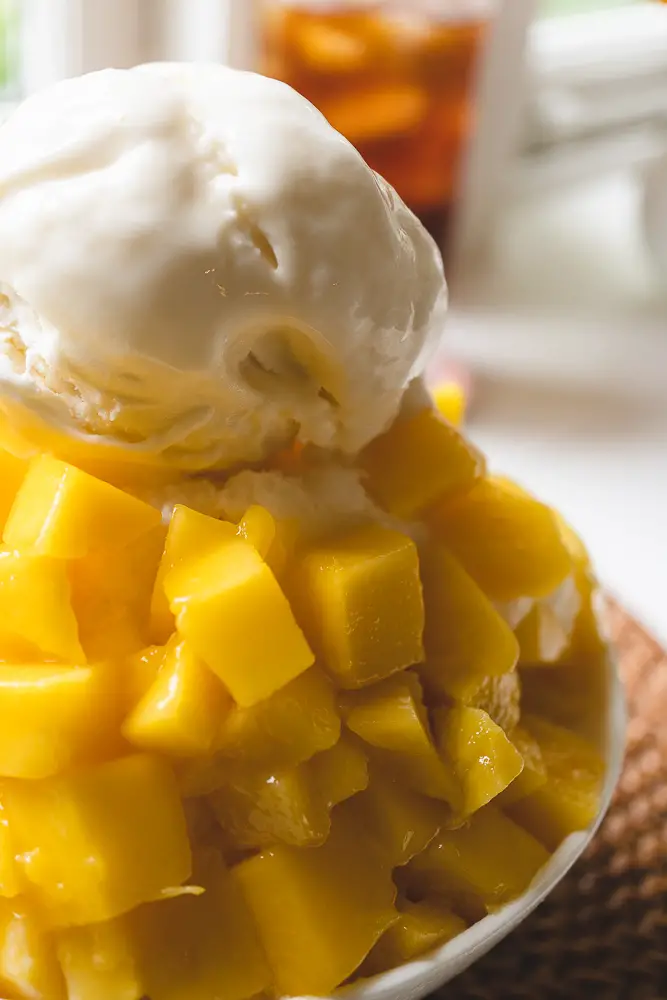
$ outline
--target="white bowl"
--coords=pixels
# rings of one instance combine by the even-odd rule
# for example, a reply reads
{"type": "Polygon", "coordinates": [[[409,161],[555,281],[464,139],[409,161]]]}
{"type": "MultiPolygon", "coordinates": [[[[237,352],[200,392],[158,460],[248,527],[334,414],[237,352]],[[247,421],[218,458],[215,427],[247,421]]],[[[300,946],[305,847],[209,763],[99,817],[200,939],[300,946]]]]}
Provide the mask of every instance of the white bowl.
{"type": "Polygon", "coordinates": [[[395,969],[336,992],[347,1000],[417,1000],[448,982],[488,952],[522,922],[544,899],[563,878],[588,845],[608,808],[621,769],[624,751],[626,718],[624,698],[614,659],[610,654],[608,661],[605,725],[601,729],[600,748],[606,762],[606,771],[598,815],[588,829],[571,835],[560,846],[533,882],[526,893],[497,912],[489,915],[444,945],[425,956],[395,969]]]}

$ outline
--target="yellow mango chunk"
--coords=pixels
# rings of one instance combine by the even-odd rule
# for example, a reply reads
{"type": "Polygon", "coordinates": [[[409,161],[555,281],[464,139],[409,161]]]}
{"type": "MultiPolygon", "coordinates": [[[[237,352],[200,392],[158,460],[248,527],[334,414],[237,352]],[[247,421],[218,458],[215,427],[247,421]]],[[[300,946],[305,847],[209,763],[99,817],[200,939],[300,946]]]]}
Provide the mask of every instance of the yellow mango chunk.
{"type": "Polygon", "coordinates": [[[47,454],[42,454],[32,460],[7,519],[4,531],[4,541],[9,548],[57,558],[73,559],[82,557],[98,549],[108,549],[129,544],[161,523],[161,513],[150,505],[115,487],[47,454]]]}
{"type": "Polygon", "coordinates": [[[119,750],[120,742],[117,732],[122,713],[115,670],[107,665],[81,667],[50,664],[16,666],[0,663],[0,776],[17,778],[40,779],[59,773],[76,763],[111,755],[119,750]]]}
{"type": "Polygon", "coordinates": [[[95,925],[65,930],[58,935],[58,953],[68,985],[68,1000],[132,1000],[149,995],[154,1000],[209,1000],[217,996],[229,1000],[244,1000],[269,986],[269,971],[243,897],[227,871],[218,853],[208,850],[195,856],[194,884],[206,890],[200,895],[186,894],[174,899],[144,905],[126,916],[95,925]]]}
{"type": "Polygon", "coordinates": [[[141,749],[160,751],[169,755],[186,757],[205,754],[213,749],[224,718],[232,706],[231,697],[218,679],[195,655],[186,642],[169,644],[159,674],[122,725],[122,733],[128,741],[141,749]]]}
{"type": "Polygon", "coordinates": [[[9,512],[12,506],[19,488],[25,476],[28,465],[27,461],[12,454],[0,447],[0,530],[4,527],[9,512]]]}
{"type": "Polygon", "coordinates": [[[136,944],[131,934],[131,927],[127,919],[123,917],[86,926],[69,928],[61,931],[57,937],[57,954],[67,986],[67,1000],[136,1000],[146,993],[144,979],[136,944]]]}
{"type": "Polygon", "coordinates": [[[309,773],[312,786],[329,810],[367,787],[369,780],[368,760],[359,743],[348,735],[343,735],[334,746],[315,755],[306,766],[309,773]]]}
{"type": "Polygon", "coordinates": [[[278,577],[283,571],[287,563],[291,546],[291,533],[287,525],[278,523],[270,512],[265,508],[258,505],[253,505],[247,509],[239,523],[238,534],[252,544],[278,577]]]}
{"type": "Polygon", "coordinates": [[[269,696],[307,669],[314,661],[314,656],[272,571],[251,544],[236,536],[194,564],[175,567],[165,576],[164,585],[179,631],[205,663],[218,675],[239,705],[248,707],[269,696]]]}
{"type": "Polygon", "coordinates": [[[219,747],[224,755],[240,762],[266,767],[291,767],[336,744],[340,734],[340,719],[331,682],[319,667],[313,666],[267,698],[248,708],[234,708],[225,719],[219,737],[219,747]]]}
{"type": "Polygon", "coordinates": [[[506,732],[514,729],[519,722],[521,709],[521,679],[517,670],[498,676],[485,678],[476,692],[467,702],[470,707],[481,709],[488,715],[494,723],[506,732]]]}
{"type": "MultiPolygon", "coordinates": [[[[419,794],[392,779],[375,764],[371,769],[368,788],[345,804],[341,810],[362,829],[372,846],[375,855],[391,868],[407,864],[410,859],[424,850],[433,839],[444,822],[450,819],[450,813],[442,804],[419,794]]],[[[341,811],[334,812],[334,822],[341,811]]]]}
{"type": "Polygon", "coordinates": [[[324,800],[315,790],[306,764],[296,768],[266,775],[236,770],[230,776],[227,782],[208,797],[222,829],[222,837],[225,848],[232,852],[265,847],[280,843],[301,847],[322,843],[328,835],[330,826],[329,813],[324,800]]]}
{"type": "Polygon", "coordinates": [[[206,850],[195,858],[194,882],[205,890],[202,895],[185,895],[169,901],[142,907],[129,917],[133,933],[140,943],[146,994],[153,1000],[212,1000],[219,997],[225,1000],[244,1000],[266,990],[270,985],[270,972],[251,916],[239,886],[230,876],[218,852],[206,850]]]}
{"type": "Polygon", "coordinates": [[[440,414],[453,426],[458,427],[462,424],[465,414],[467,401],[463,387],[458,382],[442,382],[431,391],[435,405],[440,414]]]}
{"type": "Polygon", "coordinates": [[[73,663],[85,663],[86,659],[78,637],[78,625],[72,608],[70,586],[66,563],[59,560],[8,553],[0,553],[0,618],[2,634],[28,643],[30,647],[35,647],[46,657],[73,663]]]}
{"type": "Polygon", "coordinates": [[[16,998],[20,1000],[69,1000],[51,936],[44,930],[37,916],[27,904],[0,899],[0,993],[3,998],[16,998]]]}
{"type": "Polygon", "coordinates": [[[175,622],[164,587],[165,578],[170,571],[185,564],[192,565],[202,558],[219,549],[223,544],[236,536],[237,527],[229,522],[219,520],[181,505],[175,505],[168,527],[163,553],[156,576],[151,603],[151,640],[157,644],[164,644],[175,629],[175,622]]]}
{"type": "Polygon", "coordinates": [[[407,519],[413,518],[442,499],[468,490],[484,472],[484,457],[464,438],[458,430],[440,416],[436,410],[428,408],[411,417],[398,419],[386,433],[375,439],[361,452],[360,461],[368,476],[367,490],[380,506],[399,517],[407,519]]]}
{"type": "Polygon", "coordinates": [[[321,544],[304,555],[300,561],[293,581],[294,591],[298,593],[297,605],[304,629],[322,664],[343,687],[356,688],[373,682],[420,661],[423,655],[422,638],[424,623],[424,611],[416,546],[408,536],[376,525],[372,525],[321,544]]]}
{"type": "Polygon", "coordinates": [[[461,804],[460,789],[450,766],[440,759],[432,738],[419,680],[413,672],[408,671],[389,678],[369,688],[342,696],[341,705],[345,722],[349,729],[378,750],[376,756],[381,766],[394,776],[416,790],[426,795],[445,800],[457,810],[461,804]]]}
{"type": "Polygon", "coordinates": [[[534,716],[526,716],[521,724],[538,743],[548,780],[529,795],[510,806],[508,811],[514,820],[527,830],[550,850],[555,850],[563,840],[572,833],[586,828],[596,817],[599,807],[601,785],[604,774],[604,763],[595,749],[580,737],[566,729],[534,716]]]}
{"type": "Polygon", "coordinates": [[[361,972],[366,976],[376,975],[419,957],[450,940],[466,929],[466,922],[440,901],[423,901],[415,903],[407,902],[400,907],[398,920],[386,931],[372,950],[363,964],[361,972]]]}
{"type": "Polygon", "coordinates": [[[524,597],[544,598],[556,589],[571,571],[572,561],[561,534],[558,521],[553,511],[514,484],[500,478],[488,477],[477,482],[466,495],[455,497],[434,509],[430,518],[436,536],[444,542],[488,597],[501,603],[524,597]]]}
{"type": "Polygon", "coordinates": [[[185,820],[175,779],[168,766],[155,757],[137,754],[39,782],[6,781],[4,788],[4,803],[17,854],[22,860],[23,875],[34,899],[54,926],[80,925],[107,920],[142,903],[159,897],[165,889],[181,884],[191,873],[191,860],[185,820]]]}
{"type": "Polygon", "coordinates": [[[251,505],[246,511],[239,523],[238,532],[243,538],[255,547],[262,558],[266,559],[276,536],[276,522],[270,512],[260,505],[251,505]]]}
{"type": "Polygon", "coordinates": [[[105,551],[98,551],[70,563],[70,572],[72,603],[79,625],[79,637],[88,660],[93,661],[119,658],[140,651],[148,642],[150,601],[158,565],[162,551],[166,529],[159,525],[127,546],[105,551]]]}
{"type": "Polygon", "coordinates": [[[350,818],[336,811],[330,837],[321,847],[305,850],[284,846],[274,847],[237,865],[232,873],[241,887],[255,920],[273,976],[276,992],[280,995],[327,995],[352,974],[382,934],[396,919],[395,890],[389,869],[380,864],[370,845],[365,842],[363,831],[350,818]]]}
{"type": "Polygon", "coordinates": [[[134,707],[155,681],[163,664],[166,652],[166,646],[149,646],[139,652],[127,657],[124,664],[123,689],[123,701],[128,709],[134,707]]]}
{"type": "Polygon", "coordinates": [[[424,640],[426,651],[426,663],[420,667],[420,672],[430,696],[436,700],[449,697],[467,701],[476,693],[485,678],[504,675],[513,670],[518,658],[519,648],[515,636],[478,585],[444,546],[430,543],[421,554],[421,567],[426,613],[424,640]]]}
{"type": "Polygon", "coordinates": [[[13,898],[20,894],[23,890],[23,886],[16,861],[13,840],[6,814],[1,800],[0,802],[0,897],[13,898]]]}
{"type": "Polygon", "coordinates": [[[442,830],[425,850],[410,862],[409,871],[414,888],[456,899],[472,896],[491,908],[514,899],[523,893],[549,858],[548,852],[536,839],[493,806],[489,805],[473,814],[464,826],[451,830],[442,830]]]}
{"type": "Polygon", "coordinates": [[[495,724],[485,712],[479,709],[464,707],[455,707],[451,709],[439,709],[436,714],[435,727],[438,749],[455,774],[463,793],[463,815],[469,815],[484,806],[510,784],[522,771],[524,760],[501,728],[495,724]]]}
{"type": "Polygon", "coordinates": [[[529,795],[534,791],[546,784],[547,778],[546,766],[538,742],[524,727],[519,725],[510,732],[511,741],[522,757],[524,764],[523,770],[501,794],[497,803],[503,808],[529,795]]]}
{"type": "Polygon", "coordinates": [[[187,796],[205,795],[222,786],[236,763],[266,774],[276,769],[281,770],[292,768],[316,754],[333,746],[339,738],[341,726],[331,681],[317,666],[313,666],[270,696],[248,708],[232,707],[224,720],[217,740],[218,752],[206,758],[191,761],[178,771],[182,793],[187,796]]]}

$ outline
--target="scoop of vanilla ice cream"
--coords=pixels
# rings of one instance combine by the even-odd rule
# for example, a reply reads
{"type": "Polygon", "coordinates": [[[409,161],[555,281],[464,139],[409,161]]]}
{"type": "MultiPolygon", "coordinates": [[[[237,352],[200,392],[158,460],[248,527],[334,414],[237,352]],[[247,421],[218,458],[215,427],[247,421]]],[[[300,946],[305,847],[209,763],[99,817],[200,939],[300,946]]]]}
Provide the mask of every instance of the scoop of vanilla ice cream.
{"type": "Polygon", "coordinates": [[[310,103],[281,82],[217,66],[157,64],[126,70],[107,70],[64,82],[25,101],[0,129],[0,404],[8,411],[22,409],[63,436],[155,458],[177,469],[201,469],[254,461],[290,438],[352,454],[386,427],[397,411],[407,383],[421,372],[437,343],[447,302],[441,259],[433,240],[394,192],[310,103]]]}

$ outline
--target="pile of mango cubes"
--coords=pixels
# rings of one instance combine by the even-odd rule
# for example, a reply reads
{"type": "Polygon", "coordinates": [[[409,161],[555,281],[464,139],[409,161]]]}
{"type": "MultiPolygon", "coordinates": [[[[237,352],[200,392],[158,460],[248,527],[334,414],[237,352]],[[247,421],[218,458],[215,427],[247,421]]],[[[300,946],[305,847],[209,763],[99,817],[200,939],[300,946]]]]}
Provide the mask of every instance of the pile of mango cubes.
{"type": "Polygon", "coordinates": [[[372,975],[422,954],[525,891],[562,839],[595,818],[604,767],[595,749],[569,728],[605,652],[591,607],[595,584],[583,546],[556,514],[514,485],[487,474],[482,456],[433,409],[399,421],[359,456],[370,495],[405,531],[372,522],[306,543],[296,522],[278,523],[264,507],[250,507],[238,526],[177,505],[167,526],[158,511],[132,495],[47,453],[25,460],[0,452],[2,549],[0,553],[0,997],[22,1000],[243,1000],[259,995],[325,995],[352,977],[372,975]],[[566,583],[576,592],[578,612],[558,657],[540,661],[542,618],[566,583]]]}

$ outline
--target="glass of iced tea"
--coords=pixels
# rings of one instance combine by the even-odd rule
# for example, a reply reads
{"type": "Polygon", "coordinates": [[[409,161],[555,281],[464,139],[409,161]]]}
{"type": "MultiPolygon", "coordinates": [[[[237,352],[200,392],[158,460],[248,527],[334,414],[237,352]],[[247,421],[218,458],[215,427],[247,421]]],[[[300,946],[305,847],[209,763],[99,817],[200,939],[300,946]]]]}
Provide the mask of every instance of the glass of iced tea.
{"type": "Polygon", "coordinates": [[[292,85],[314,103],[337,129],[353,142],[373,168],[385,176],[442,243],[455,205],[460,170],[474,123],[475,73],[497,0],[265,0],[261,9],[262,70],[292,85]]]}

